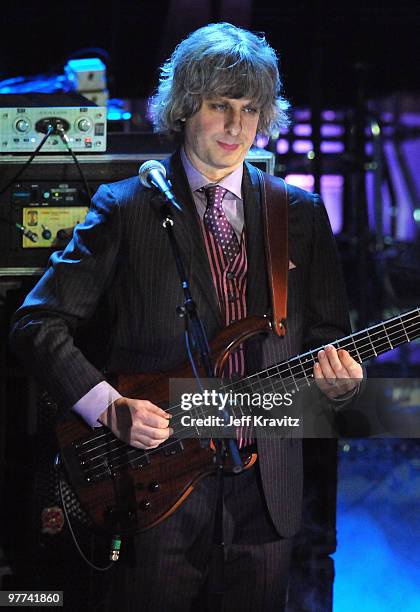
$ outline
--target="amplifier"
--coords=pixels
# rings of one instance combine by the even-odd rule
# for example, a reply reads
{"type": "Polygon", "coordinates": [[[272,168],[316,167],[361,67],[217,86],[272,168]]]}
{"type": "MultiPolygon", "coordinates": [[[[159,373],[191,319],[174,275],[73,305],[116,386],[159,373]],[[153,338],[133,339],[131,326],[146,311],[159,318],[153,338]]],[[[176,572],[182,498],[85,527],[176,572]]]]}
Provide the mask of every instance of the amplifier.
{"type": "MultiPolygon", "coordinates": [[[[28,228],[38,236],[37,243],[32,242],[13,227],[0,221],[0,277],[27,276],[42,274],[53,251],[63,249],[71,238],[74,226],[83,220],[89,205],[88,197],[76,166],[70,156],[39,156],[27,167],[17,183],[12,184],[0,197],[0,217],[7,218],[28,228]]],[[[93,194],[100,184],[113,182],[137,175],[140,164],[149,159],[163,160],[169,153],[160,151],[145,153],[86,155],[80,156],[79,162],[93,194]]],[[[26,161],[27,156],[0,156],[0,167],[1,185],[9,182],[26,161]]],[[[255,149],[250,151],[246,159],[272,175],[274,168],[274,155],[264,150],[255,149]]]]}
{"type": "MultiPolygon", "coordinates": [[[[62,126],[69,139],[69,144],[73,151],[78,152],[106,151],[106,129],[107,111],[105,107],[98,107],[95,103],[76,92],[47,94],[40,93],[20,94],[0,94],[0,152],[7,153],[22,153],[34,151],[40,143],[46,132],[49,124],[59,122],[62,126]]],[[[53,152],[62,153],[68,150],[59,136],[52,134],[42,147],[42,152],[53,152]]]]}

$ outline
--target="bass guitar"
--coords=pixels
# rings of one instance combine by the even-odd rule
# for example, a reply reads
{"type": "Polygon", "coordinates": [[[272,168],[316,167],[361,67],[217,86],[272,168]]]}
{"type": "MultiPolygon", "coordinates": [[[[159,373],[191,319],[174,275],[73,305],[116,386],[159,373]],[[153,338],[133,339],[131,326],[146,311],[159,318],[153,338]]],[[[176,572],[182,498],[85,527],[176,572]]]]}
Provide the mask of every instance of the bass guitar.
{"type": "MultiPolygon", "coordinates": [[[[189,495],[198,481],[216,470],[214,447],[200,440],[200,432],[196,430],[197,438],[180,439],[173,421],[174,435],[154,450],[142,451],[121,442],[109,429],[102,427],[92,429],[76,415],[72,415],[57,426],[57,437],[62,459],[70,482],[84,509],[97,527],[113,533],[129,534],[149,529],[171,515],[189,495]]],[[[420,337],[420,307],[385,321],[331,343],[337,348],[346,349],[354,359],[360,363],[420,337]]],[[[241,380],[256,392],[295,392],[313,383],[313,366],[317,359],[318,348],[292,358],[241,380]]],[[[187,364],[165,373],[119,375],[113,383],[123,396],[146,399],[165,408],[169,402],[169,379],[192,378],[191,367],[187,364]]],[[[211,351],[215,365],[215,375],[220,376],[231,352],[250,337],[260,333],[271,333],[271,324],[267,318],[253,317],[236,322],[221,332],[211,343],[211,351]]],[[[257,456],[246,451],[241,451],[244,468],[251,466],[257,456]]],[[[179,406],[171,406],[169,412],[179,412],[179,406]]]]}

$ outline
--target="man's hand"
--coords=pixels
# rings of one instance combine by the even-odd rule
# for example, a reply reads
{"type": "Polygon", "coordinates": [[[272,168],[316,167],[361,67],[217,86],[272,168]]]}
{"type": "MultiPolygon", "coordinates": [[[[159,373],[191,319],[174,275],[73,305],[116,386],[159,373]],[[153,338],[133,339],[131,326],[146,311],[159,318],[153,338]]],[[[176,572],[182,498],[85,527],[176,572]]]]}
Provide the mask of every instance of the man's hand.
{"type": "Polygon", "coordinates": [[[318,358],[319,362],[314,364],[314,376],[319,389],[330,399],[334,399],[351,392],[360,382],[363,378],[363,372],[362,368],[350,355],[346,350],[342,349],[337,350],[331,345],[327,345],[324,350],[318,351],[318,358]]]}
{"type": "Polygon", "coordinates": [[[99,421],[104,425],[111,429],[115,436],[124,442],[134,447],[146,450],[155,448],[169,437],[173,432],[169,425],[170,414],[160,408],[147,400],[141,400],[122,397],[113,402],[99,417],[99,421]]]}

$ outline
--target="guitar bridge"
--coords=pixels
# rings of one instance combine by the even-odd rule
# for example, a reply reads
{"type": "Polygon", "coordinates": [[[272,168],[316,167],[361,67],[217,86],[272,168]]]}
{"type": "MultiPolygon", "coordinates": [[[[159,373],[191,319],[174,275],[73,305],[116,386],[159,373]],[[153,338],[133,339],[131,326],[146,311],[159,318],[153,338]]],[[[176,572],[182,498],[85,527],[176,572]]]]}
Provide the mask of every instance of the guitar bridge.
{"type": "Polygon", "coordinates": [[[174,438],[169,438],[167,443],[166,444],[162,446],[163,453],[165,457],[173,456],[179,454],[184,451],[184,446],[181,441],[174,438]]]}
{"type": "Polygon", "coordinates": [[[130,468],[136,469],[144,467],[148,465],[150,465],[151,462],[147,453],[142,452],[140,453],[139,451],[139,455],[133,458],[130,458],[129,462],[130,468]]]}

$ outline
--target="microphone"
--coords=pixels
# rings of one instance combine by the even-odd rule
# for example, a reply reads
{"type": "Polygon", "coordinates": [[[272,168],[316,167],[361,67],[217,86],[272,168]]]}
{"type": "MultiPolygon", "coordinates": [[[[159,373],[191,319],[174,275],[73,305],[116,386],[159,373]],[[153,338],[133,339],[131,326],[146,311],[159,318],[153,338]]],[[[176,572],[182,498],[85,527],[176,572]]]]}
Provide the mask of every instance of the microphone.
{"type": "Polygon", "coordinates": [[[162,163],[155,160],[150,160],[143,163],[140,167],[138,173],[141,183],[148,188],[156,187],[165,197],[168,200],[180,211],[182,211],[182,207],[178,204],[172,191],[172,186],[170,182],[166,177],[166,170],[162,163]]]}

